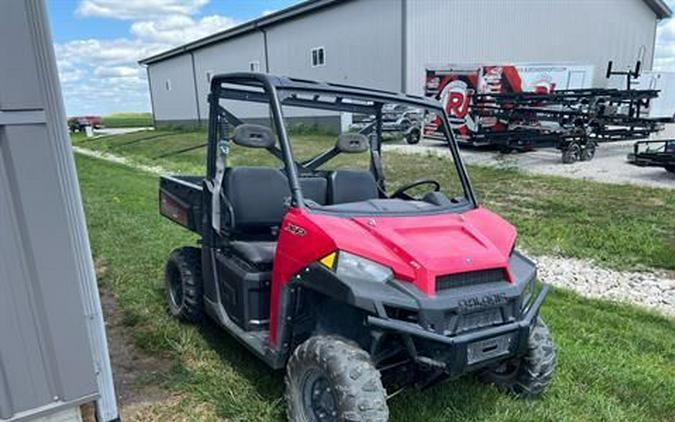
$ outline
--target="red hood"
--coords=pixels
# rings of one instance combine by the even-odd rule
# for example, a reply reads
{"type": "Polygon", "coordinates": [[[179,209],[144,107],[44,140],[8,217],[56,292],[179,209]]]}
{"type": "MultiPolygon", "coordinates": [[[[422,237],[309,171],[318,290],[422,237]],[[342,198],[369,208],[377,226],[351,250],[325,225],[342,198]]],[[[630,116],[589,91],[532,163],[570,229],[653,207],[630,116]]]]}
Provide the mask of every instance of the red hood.
{"type": "Polygon", "coordinates": [[[334,242],[336,249],[343,250],[362,256],[391,267],[398,278],[410,281],[429,296],[435,294],[435,280],[437,276],[494,268],[503,268],[509,277],[508,265],[509,255],[516,238],[515,228],[496,214],[481,208],[461,214],[448,214],[406,217],[360,217],[348,219],[315,214],[310,217],[334,242]]]}

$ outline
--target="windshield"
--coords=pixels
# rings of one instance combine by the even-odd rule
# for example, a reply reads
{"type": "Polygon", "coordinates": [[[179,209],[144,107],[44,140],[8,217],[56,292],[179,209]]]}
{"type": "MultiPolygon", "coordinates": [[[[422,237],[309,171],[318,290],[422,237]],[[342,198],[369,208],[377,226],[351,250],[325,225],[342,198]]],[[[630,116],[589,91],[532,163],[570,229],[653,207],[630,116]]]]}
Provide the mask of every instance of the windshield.
{"type": "Polygon", "coordinates": [[[311,92],[282,91],[280,94],[285,126],[296,163],[300,163],[300,182],[306,204],[309,208],[326,212],[348,212],[352,214],[446,212],[471,205],[460,175],[460,170],[455,161],[455,153],[442,126],[444,120],[441,109],[427,108],[414,103],[383,101],[361,97],[355,98],[311,92]],[[317,176],[326,178],[328,193],[325,200],[314,200],[313,195],[316,182],[310,180],[317,176]],[[343,139],[361,140],[363,147],[346,150],[342,143],[343,139]],[[337,110],[327,109],[332,103],[337,110]],[[312,107],[320,104],[322,108],[312,107]]]}
{"type": "Polygon", "coordinates": [[[290,204],[325,213],[346,213],[350,215],[443,213],[461,210],[474,206],[471,191],[458,157],[458,149],[443,126],[447,121],[441,108],[389,94],[379,95],[370,91],[348,95],[336,89],[330,92],[282,89],[278,90],[280,116],[275,116],[273,96],[262,87],[249,85],[245,87],[223,84],[215,115],[218,151],[223,152],[226,167],[263,167],[279,169],[287,182],[290,204]],[[240,127],[246,132],[263,134],[269,142],[262,147],[254,142],[238,140],[235,134],[240,127]]]}

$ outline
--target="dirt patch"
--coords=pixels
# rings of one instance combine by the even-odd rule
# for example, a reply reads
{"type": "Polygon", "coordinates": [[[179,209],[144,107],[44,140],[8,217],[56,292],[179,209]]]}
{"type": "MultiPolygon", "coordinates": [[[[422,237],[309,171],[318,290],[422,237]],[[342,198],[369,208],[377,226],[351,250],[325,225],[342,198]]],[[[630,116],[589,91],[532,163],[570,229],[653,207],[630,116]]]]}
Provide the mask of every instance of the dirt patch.
{"type": "MultiPolygon", "coordinates": [[[[166,378],[167,374],[171,367],[171,362],[158,356],[148,354],[136,347],[129,327],[124,324],[124,316],[122,311],[118,306],[113,295],[105,289],[101,289],[101,301],[105,319],[108,342],[114,380],[121,420],[148,420],[148,408],[163,407],[168,404],[177,402],[177,398],[160,386],[162,379],[166,378]]],[[[97,259],[97,271],[102,267],[97,259]]]]}

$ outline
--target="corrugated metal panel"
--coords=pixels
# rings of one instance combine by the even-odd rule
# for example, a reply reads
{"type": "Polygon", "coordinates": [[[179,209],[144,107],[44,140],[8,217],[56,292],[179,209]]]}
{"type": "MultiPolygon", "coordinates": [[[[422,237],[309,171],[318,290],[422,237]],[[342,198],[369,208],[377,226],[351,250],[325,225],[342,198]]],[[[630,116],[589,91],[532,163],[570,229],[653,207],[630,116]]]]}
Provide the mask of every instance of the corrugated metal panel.
{"type": "Polygon", "coordinates": [[[424,69],[426,65],[436,63],[487,62],[572,62],[595,65],[594,85],[604,86],[604,70],[609,59],[614,60],[619,67],[633,65],[643,45],[646,68],[650,68],[653,55],[656,15],[643,0],[535,0],[407,0],[407,31],[408,91],[421,94],[424,81],[424,69]]]}
{"type": "Polygon", "coordinates": [[[198,117],[191,58],[190,54],[184,54],[149,66],[148,70],[151,83],[150,87],[153,104],[153,113],[157,121],[197,120],[198,117]]]}
{"type": "MultiPolygon", "coordinates": [[[[266,62],[264,42],[264,35],[261,31],[248,34],[238,37],[225,42],[201,49],[194,52],[195,74],[201,119],[208,120],[208,110],[207,97],[210,90],[210,82],[209,75],[221,73],[240,71],[250,71],[249,63],[254,62],[259,64],[261,73],[266,71],[266,62]]],[[[248,104],[246,108],[239,107],[239,111],[243,116],[250,112],[257,113],[262,116],[269,116],[269,111],[260,105],[248,104]]]]}
{"type": "Polygon", "coordinates": [[[360,0],[321,10],[303,18],[290,21],[268,28],[268,41],[270,73],[378,88],[400,90],[402,61],[401,54],[401,0],[360,0]],[[326,56],[326,66],[311,67],[311,48],[324,47],[326,56]]]}
{"type": "MultiPolygon", "coordinates": [[[[23,420],[96,399],[99,391],[112,386],[103,323],[86,233],[70,144],[67,133],[52,44],[46,22],[44,3],[40,0],[8,0],[3,3],[0,18],[0,54],[12,60],[0,60],[0,194],[0,340],[0,420],[23,420]],[[92,346],[100,353],[94,360],[92,346]],[[21,89],[26,89],[27,96],[21,95],[21,89]]],[[[109,412],[99,410],[100,421],[117,418],[113,396],[109,412]]]]}

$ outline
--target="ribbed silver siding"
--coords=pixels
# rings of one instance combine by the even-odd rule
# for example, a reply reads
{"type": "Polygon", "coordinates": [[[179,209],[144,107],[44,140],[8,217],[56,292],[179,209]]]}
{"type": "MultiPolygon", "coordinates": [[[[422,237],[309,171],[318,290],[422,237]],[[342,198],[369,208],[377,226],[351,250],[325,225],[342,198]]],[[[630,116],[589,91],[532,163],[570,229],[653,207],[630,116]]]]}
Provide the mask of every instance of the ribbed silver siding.
{"type": "Polygon", "coordinates": [[[424,81],[424,69],[427,64],[493,62],[572,62],[595,65],[594,86],[605,86],[604,73],[608,60],[613,60],[618,67],[633,65],[642,46],[645,50],[643,63],[646,70],[652,67],[656,20],[656,15],[643,0],[407,0],[407,50],[408,73],[406,77],[409,92],[421,94],[424,81]]]}
{"type": "Polygon", "coordinates": [[[103,323],[70,144],[67,132],[52,43],[42,0],[4,0],[0,16],[0,68],[0,420],[21,420],[71,407],[96,399],[100,390],[106,398],[104,407],[99,407],[100,420],[108,421],[117,417],[103,323]]]}
{"type": "Polygon", "coordinates": [[[198,116],[193,77],[192,64],[190,54],[183,54],[149,66],[148,70],[149,74],[153,113],[157,121],[196,121],[198,116]]]}
{"type": "Polygon", "coordinates": [[[305,17],[274,26],[268,30],[268,41],[270,72],[289,76],[393,90],[400,90],[401,80],[401,0],[354,0],[319,11],[305,17]],[[311,48],[324,47],[326,56],[326,66],[311,67],[311,48]]]}

